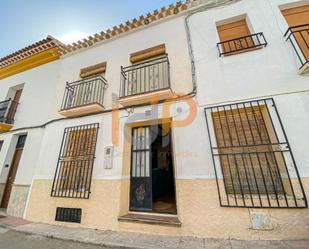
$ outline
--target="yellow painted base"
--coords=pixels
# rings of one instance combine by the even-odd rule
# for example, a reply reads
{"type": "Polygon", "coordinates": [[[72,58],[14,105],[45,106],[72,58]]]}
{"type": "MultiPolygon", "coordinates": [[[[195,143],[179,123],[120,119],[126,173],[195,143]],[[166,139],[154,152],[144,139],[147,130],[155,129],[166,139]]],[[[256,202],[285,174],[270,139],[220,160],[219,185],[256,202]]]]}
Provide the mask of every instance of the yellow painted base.
{"type": "Polygon", "coordinates": [[[11,130],[13,126],[14,125],[4,123],[0,123],[0,132],[6,132],[11,130]]]}
{"type": "MultiPolygon", "coordinates": [[[[155,234],[183,236],[193,236],[207,238],[226,238],[253,240],[260,239],[309,239],[309,209],[258,209],[258,211],[269,215],[273,228],[272,230],[251,230],[250,216],[249,212],[255,210],[246,208],[223,208],[219,206],[219,201],[215,180],[177,180],[176,185],[178,213],[178,217],[182,224],[182,227],[173,227],[161,225],[155,225],[118,221],[118,217],[128,212],[129,184],[129,180],[94,180],[92,183],[92,192],[89,200],[57,198],[50,197],[50,192],[52,185],[52,180],[34,180],[28,208],[26,218],[32,221],[78,227],[92,228],[104,230],[122,231],[126,231],[155,234]],[[57,207],[63,207],[82,208],[82,224],[59,223],[54,221],[57,207]]],[[[305,191],[309,192],[309,178],[304,178],[303,180],[305,191]]]]}

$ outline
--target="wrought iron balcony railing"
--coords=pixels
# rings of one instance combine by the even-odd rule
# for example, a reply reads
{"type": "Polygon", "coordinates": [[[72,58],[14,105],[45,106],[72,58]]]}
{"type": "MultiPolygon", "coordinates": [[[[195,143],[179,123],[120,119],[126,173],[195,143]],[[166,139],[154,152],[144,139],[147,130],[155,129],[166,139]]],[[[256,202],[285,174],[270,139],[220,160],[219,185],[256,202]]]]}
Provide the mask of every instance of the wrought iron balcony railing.
{"type": "Polygon", "coordinates": [[[121,81],[120,92],[119,96],[122,98],[152,92],[166,89],[170,88],[170,73],[168,56],[164,54],[164,56],[144,62],[130,66],[126,67],[121,67],[121,81]]]}
{"type": "Polygon", "coordinates": [[[75,82],[67,83],[63,100],[61,110],[65,110],[69,109],[88,105],[93,104],[98,104],[103,106],[104,100],[104,93],[107,83],[105,78],[101,76],[96,76],[89,78],[83,79],[75,82]]]}
{"type": "Polygon", "coordinates": [[[14,122],[14,119],[15,115],[18,105],[18,103],[10,99],[5,101],[0,102],[0,123],[11,124],[15,123],[14,122]]]}
{"type": "Polygon", "coordinates": [[[258,33],[257,33],[246,36],[241,37],[234,39],[224,41],[217,43],[217,49],[218,47],[220,57],[223,55],[230,55],[248,51],[267,46],[267,42],[262,32],[258,33]]]}
{"type": "Polygon", "coordinates": [[[299,69],[302,70],[305,65],[309,63],[309,24],[302,24],[304,25],[292,26],[294,27],[289,27],[284,36],[285,36],[287,41],[289,40],[290,41],[295,52],[300,63],[300,65],[299,69]]]}

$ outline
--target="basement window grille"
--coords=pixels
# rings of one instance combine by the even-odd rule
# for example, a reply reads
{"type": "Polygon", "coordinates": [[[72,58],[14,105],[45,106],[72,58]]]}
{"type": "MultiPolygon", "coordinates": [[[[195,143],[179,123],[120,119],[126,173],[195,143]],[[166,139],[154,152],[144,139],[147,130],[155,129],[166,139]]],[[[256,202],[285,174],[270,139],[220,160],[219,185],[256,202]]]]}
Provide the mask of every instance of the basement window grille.
{"type": "Polygon", "coordinates": [[[99,124],[92,124],[66,128],[64,132],[58,163],[56,170],[51,193],[51,196],[56,197],[77,198],[88,199],[90,194],[90,190],[95,153],[99,124]]]}
{"type": "Polygon", "coordinates": [[[76,208],[69,208],[57,207],[55,221],[65,222],[76,223],[81,223],[81,221],[82,209],[76,208]]]}
{"type": "Polygon", "coordinates": [[[224,207],[281,208],[303,208],[307,207],[307,201],[292,152],[274,101],[271,97],[270,99],[266,99],[211,107],[205,109],[206,120],[210,142],[220,203],[224,207]]]}

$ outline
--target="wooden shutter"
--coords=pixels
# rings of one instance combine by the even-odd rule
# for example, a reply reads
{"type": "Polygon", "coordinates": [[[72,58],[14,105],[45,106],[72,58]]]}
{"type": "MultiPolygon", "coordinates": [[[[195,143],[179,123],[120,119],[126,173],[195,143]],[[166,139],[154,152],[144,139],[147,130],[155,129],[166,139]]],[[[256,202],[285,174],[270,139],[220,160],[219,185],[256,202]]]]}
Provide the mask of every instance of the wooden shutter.
{"type": "Polygon", "coordinates": [[[165,44],[163,44],[150,48],[140,51],[133,53],[130,56],[130,62],[133,63],[138,63],[142,61],[146,60],[162,55],[164,55],[166,52],[165,44]]]}
{"type": "Polygon", "coordinates": [[[267,125],[271,120],[265,106],[244,108],[233,110],[220,111],[212,113],[212,117],[213,121],[220,161],[226,191],[228,194],[255,193],[273,193],[275,184],[276,192],[282,191],[282,185],[280,185],[280,181],[278,169],[278,162],[272,148],[273,139],[275,139],[275,132],[271,126],[267,125]]]}
{"type": "Polygon", "coordinates": [[[90,124],[90,125],[67,128],[65,130],[61,153],[56,173],[53,187],[52,196],[54,196],[84,198],[89,198],[90,186],[96,145],[98,124],[90,124]]]}
{"type": "Polygon", "coordinates": [[[282,10],[282,12],[287,22],[290,27],[296,26],[304,24],[309,24],[309,5],[303,5],[305,6],[301,6],[293,8],[282,10]]]}
{"type": "Polygon", "coordinates": [[[81,69],[80,73],[80,77],[83,78],[91,77],[92,76],[101,75],[105,73],[106,69],[106,62],[102,62],[104,63],[101,63],[91,66],[81,69]]]}
{"type": "MultiPolygon", "coordinates": [[[[293,27],[306,24],[309,24],[309,5],[305,5],[303,6],[297,7],[284,10],[282,10],[282,12],[289,26],[289,27],[293,27]]],[[[305,27],[294,28],[290,31],[294,32],[294,36],[304,55],[307,61],[309,61],[309,38],[308,29],[307,31],[308,27],[309,26],[305,27]]]]}
{"type": "MultiPolygon", "coordinates": [[[[245,48],[247,47],[251,47],[255,44],[254,43],[252,39],[239,39],[239,38],[251,35],[249,28],[245,19],[217,26],[217,28],[219,36],[221,42],[223,42],[236,39],[236,45],[234,42],[230,42],[225,44],[223,44],[223,50],[224,52],[228,52],[237,50],[237,44],[245,48]]],[[[245,51],[241,50],[243,51],[237,51],[230,54],[237,54],[245,51]]]]}

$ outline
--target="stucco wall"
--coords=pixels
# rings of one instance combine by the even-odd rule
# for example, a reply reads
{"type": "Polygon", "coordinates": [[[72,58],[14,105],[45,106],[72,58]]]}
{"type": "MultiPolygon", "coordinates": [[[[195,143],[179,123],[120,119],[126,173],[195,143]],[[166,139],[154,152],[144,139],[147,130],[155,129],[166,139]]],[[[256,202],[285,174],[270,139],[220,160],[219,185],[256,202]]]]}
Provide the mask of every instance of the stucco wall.
{"type": "Polygon", "coordinates": [[[9,201],[8,207],[7,209],[7,213],[12,216],[19,217],[24,217],[24,212],[26,207],[28,196],[29,191],[30,187],[29,185],[14,185],[12,189],[11,195],[9,201]]]}
{"type": "Polygon", "coordinates": [[[224,8],[213,9],[198,13],[190,17],[189,22],[193,51],[196,62],[196,72],[198,87],[198,100],[201,105],[206,105],[237,100],[298,91],[308,91],[308,76],[302,76],[298,74],[297,56],[294,51],[291,44],[285,40],[283,36],[286,31],[288,26],[279,8],[282,4],[297,2],[307,2],[305,1],[279,0],[264,1],[244,0],[233,4],[224,8]],[[267,47],[259,49],[254,51],[226,57],[220,57],[216,45],[220,41],[216,27],[216,23],[227,19],[231,19],[241,15],[246,15],[252,29],[252,33],[263,32],[268,43],[267,47]]]}
{"type": "MultiPolygon", "coordinates": [[[[127,222],[119,222],[118,218],[121,214],[121,194],[122,188],[126,189],[126,185],[127,180],[94,180],[92,183],[92,192],[89,200],[71,199],[49,197],[52,184],[52,180],[37,180],[33,183],[31,195],[26,218],[33,221],[62,225],[93,228],[97,229],[121,231],[127,231],[168,235],[176,235],[193,236],[211,238],[222,238],[247,239],[251,240],[262,239],[308,239],[309,235],[309,209],[293,209],[289,210],[285,209],[272,210],[268,209],[260,209],[257,211],[270,217],[271,230],[255,230],[251,229],[250,212],[258,210],[239,208],[220,208],[217,193],[216,184],[214,180],[176,180],[178,207],[178,216],[183,225],[180,228],[160,225],[150,225],[127,222]],[[63,207],[82,208],[82,224],[74,224],[55,222],[55,213],[57,207],[63,207]]],[[[309,191],[309,178],[303,179],[306,190],[309,191]]]]}

